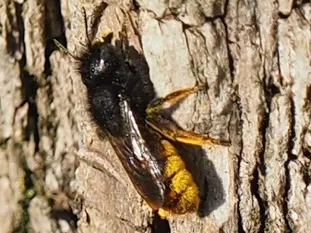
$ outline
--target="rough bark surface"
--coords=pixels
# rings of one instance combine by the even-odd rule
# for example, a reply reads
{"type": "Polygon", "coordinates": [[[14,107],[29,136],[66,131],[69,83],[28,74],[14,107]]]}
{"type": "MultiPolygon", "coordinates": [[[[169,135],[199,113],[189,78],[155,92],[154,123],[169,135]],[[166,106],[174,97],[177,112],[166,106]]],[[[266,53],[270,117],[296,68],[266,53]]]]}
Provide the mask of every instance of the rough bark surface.
{"type": "Polygon", "coordinates": [[[108,6],[104,11],[102,1],[50,0],[1,0],[0,5],[0,98],[0,233],[17,232],[106,232],[162,232],[186,233],[209,232],[310,232],[311,226],[311,6],[310,1],[260,0],[215,0],[211,1],[195,0],[178,1],[120,0],[107,0],[108,6]],[[170,217],[167,222],[153,218],[153,213],[136,192],[109,143],[98,138],[95,127],[86,111],[85,89],[74,67],[74,59],[60,52],[54,45],[52,38],[58,39],[74,54],[79,54],[86,42],[82,8],[86,9],[91,26],[88,31],[97,37],[108,28],[113,31],[116,39],[125,24],[130,43],[142,56],[133,53],[129,55],[134,65],[141,66],[143,57],[147,60],[149,70],[141,68],[145,75],[149,74],[158,96],[163,96],[174,90],[193,86],[199,83],[207,83],[207,91],[190,96],[173,112],[173,118],[185,129],[212,136],[232,140],[231,148],[207,145],[187,156],[187,162],[200,171],[196,179],[201,184],[207,185],[200,209],[202,216],[191,214],[170,217]]]}

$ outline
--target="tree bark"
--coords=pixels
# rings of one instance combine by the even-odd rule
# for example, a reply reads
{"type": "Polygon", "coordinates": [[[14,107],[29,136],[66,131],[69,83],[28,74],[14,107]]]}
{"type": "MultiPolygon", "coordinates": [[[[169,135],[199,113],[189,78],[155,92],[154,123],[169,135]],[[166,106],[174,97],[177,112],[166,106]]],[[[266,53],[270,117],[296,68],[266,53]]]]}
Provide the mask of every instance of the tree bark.
{"type": "Polygon", "coordinates": [[[0,50],[0,144],[0,232],[161,232],[188,233],[207,232],[310,232],[311,226],[311,50],[311,3],[307,1],[261,0],[251,1],[223,0],[203,1],[184,1],[110,0],[105,10],[103,1],[49,0],[2,0],[0,7],[0,21],[1,25],[0,50]],[[157,96],[164,96],[172,91],[205,83],[208,90],[191,96],[181,103],[172,115],[175,121],[185,129],[224,139],[230,139],[232,144],[229,148],[220,146],[210,145],[190,150],[183,158],[194,171],[196,180],[203,188],[200,213],[169,217],[167,222],[154,218],[151,210],[138,195],[108,141],[100,139],[96,134],[96,128],[87,112],[86,91],[75,68],[74,59],[58,50],[54,44],[53,38],[59,39],[72,54],[79,54],[86,43],[83,6],[87,12],[89,24],[89,34],[99,37],[109,27],[114,33],[116,43],[119,39],[119,32],[126,28],[130,45],[129,58],[144,76],[149,76],[154,85],[157,96]]]}

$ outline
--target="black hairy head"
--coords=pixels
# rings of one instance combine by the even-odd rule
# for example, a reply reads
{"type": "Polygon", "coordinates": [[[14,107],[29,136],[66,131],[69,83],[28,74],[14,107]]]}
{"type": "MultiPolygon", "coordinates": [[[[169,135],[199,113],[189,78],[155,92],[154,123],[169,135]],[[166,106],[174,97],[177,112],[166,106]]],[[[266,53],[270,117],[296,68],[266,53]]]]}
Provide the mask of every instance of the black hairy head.
{"type": "Polygon", "coordinates": [[[99,86],[103,84],[110,84],[117,79],[118,73],[123,64],[123,60],[121,56],[118,52],[115,46],[110,44],[106,43],[99,42],[101,43],[96,43],[90,46],[88,50],[83,52],[78,60],[78,70],[81,75],[83,83],[89,88],[93,88],[99,86]]]}

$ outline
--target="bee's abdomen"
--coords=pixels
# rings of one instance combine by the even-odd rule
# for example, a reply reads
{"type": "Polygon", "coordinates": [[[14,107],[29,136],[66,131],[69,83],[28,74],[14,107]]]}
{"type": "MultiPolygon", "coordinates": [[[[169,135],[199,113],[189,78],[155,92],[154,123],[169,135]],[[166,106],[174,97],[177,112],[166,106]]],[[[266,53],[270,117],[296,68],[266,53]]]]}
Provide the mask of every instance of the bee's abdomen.
{"type": "Polygon", "coordinates": [[[193,178],[189,171],[186,169],[185,164],[174,146],[170,142],[166,140],[160,141],[165,149],[164,155],[166,159],[164,170],[164,176],[168,181],[167,188],[168,190],[162,207],[159,211],[159,215],[163,218],[171,214],[183,214],[189,212],[193,212],[197,211],[199,204],[199,191],[197,186],[193,179],[193,178]]]}

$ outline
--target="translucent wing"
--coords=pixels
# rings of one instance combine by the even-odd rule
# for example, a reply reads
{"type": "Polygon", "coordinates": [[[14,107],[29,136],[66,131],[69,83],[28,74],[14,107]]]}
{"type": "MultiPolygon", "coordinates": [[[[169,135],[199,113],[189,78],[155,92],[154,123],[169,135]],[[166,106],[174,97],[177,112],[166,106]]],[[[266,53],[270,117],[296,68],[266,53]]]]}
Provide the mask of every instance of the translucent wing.
{"type": "Polygon", "coordinates": [[[136,189],[145,200],[153,209],[157,210],[163,205],[165,193],[165,186],[163,174],[163,160],[160,153],[161,148],[154,148],[146,143],[142,136],[143,133],[144,138],[155,137],[144,127],[139,127],[138,119],[136,119],[129,105],[128,101],[124,100],[121,97],[120,105],[123,123],[123,137],[118,138],[110,136],[110,141],[136,189]]]}

